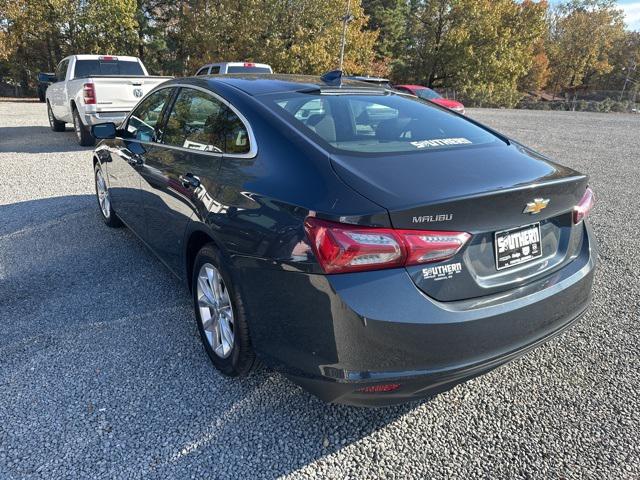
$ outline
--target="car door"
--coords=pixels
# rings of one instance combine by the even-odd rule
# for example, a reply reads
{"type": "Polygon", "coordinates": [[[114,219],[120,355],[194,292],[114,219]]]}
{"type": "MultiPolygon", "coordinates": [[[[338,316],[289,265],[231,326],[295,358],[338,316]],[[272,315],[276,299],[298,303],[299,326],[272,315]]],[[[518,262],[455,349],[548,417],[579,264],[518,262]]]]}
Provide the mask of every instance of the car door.
{"type": "Polygon", "coordinates": [[[178,92],[173,103],[167,114],[160,145],[156,145],[145,155],[145,166],[142,171],[145,196],[145,214],[148,227],[146,241],[167,265],[179,275],[183,274],[184,233],[191,218],[198,209],[198,205],[211,199],[217,188],[216,174],[220,166],[225,141],[224,134],[227,107],[209,91],[182,86],[178,92]]]}
{"type": "Polygon", "coordinates": [[[65,95],[66,76],[69,63],[69,59],[64,59],[59,64],[56,70],[56,82],[49,87],[49,102],[55,117],[61,120],[65,119],[66,115],[66,106],[64,101],[65,95]]]}
{"type": "Polygon", "coordinates": [[[140,236],[144,238],[146,231],[143,191],[141,189],[141,172],[144,168],[147,154],[152,151],[159,137],[159,128],[162,122],[165,107],[170,101],[174,88],[163,88],[152,93],[138,104],[124,124],[121,136],[118,137],[111,152],[111,162],[106,168],[114,210],[121,219],[140,236]]]}

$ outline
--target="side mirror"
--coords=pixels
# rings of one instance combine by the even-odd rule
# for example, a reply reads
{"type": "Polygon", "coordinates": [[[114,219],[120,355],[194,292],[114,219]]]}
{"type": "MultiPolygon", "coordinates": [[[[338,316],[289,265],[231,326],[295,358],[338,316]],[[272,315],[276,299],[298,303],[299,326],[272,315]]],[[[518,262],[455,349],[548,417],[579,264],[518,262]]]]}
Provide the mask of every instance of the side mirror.
{"type": "Polygon", "coordinates": [[[110,121],[106,123],[102,123],[91,126],[91,132],[94,137],[98,139],[112,139],[116,137],[116,125],[110,121]]]}

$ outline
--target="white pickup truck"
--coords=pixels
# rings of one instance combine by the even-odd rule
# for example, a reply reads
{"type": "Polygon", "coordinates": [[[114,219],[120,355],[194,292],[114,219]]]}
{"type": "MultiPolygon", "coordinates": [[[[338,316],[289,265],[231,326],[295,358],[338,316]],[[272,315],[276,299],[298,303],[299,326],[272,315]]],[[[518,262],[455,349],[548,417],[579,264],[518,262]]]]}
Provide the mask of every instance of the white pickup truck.
{"type": "Polygon", "coordinates": [[[141,98],[153,88],[171,77],[150,76],[138,57],[98,55],[74,55],[65,58],[60,62],[56,70],[56,81],[46,90],[46,101],[50,126],[53,131],[65,131],[65,123],[73,123],[79,144],[83,146],[92,146],[95,142],[90,130],[92,124],[107,122],[120,123],[141,98]]]}

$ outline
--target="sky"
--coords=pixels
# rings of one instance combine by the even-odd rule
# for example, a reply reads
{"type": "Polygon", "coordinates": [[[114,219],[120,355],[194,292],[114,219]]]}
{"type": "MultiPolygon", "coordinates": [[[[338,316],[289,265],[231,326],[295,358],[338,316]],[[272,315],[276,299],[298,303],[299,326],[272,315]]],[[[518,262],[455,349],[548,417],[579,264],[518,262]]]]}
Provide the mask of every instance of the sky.
{"type": "MultiPolygon", "coordinates": [[[[628,29],[633,30],[640,31],[640,0],[618,0],[617,2],[619,6],[625,13],[625,21],[628,29]]],[[[556,4],[561,3],[562,0],[551,0],[550,4],[556,4]]]]}
{"type": "Polygon", "coordinates": [[[629,29],[634,30],[640,30],[640,1],[636,0],[619,0],[618,3],[621,8],[625,11],[625,20],[629,29]]]}

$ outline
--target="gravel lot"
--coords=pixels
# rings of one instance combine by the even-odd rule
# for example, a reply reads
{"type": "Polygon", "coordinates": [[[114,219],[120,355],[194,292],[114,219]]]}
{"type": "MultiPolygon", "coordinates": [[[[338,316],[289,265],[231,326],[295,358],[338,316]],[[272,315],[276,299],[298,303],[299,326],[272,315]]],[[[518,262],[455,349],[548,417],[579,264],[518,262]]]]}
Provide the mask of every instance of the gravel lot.
{"type": "Polygon", "coordinates": [[[479,478],[640,478],[639,326],[640,322],[640,258],[638,192],[640,185],[640,115],[494,110],[471,110],[470,115],[592,176],[598,206],[592,218],[602,249],[593,305],[577,327],[522,359],[428,401],[399,407],[369,410],[323,404],[277,374],[264,369],[243,380],[228,380],[214,372],[201,346],[186,289],[125,229],[111,230],[102,225],[93,192],[90,150],[77,146],[72,132],[50,132],[43,103],[0,102],[0,425],[0,478],[479,478]]]}

